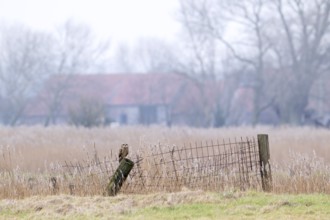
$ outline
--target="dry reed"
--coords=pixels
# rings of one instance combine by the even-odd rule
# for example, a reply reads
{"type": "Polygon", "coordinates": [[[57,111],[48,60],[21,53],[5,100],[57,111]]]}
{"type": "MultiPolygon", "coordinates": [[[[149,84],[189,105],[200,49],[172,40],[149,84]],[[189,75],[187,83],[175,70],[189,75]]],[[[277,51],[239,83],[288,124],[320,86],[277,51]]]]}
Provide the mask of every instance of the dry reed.
{"type": "MultiPolygon", "coordinates": [[[[1,127],[0,132],[0,198],[21,198],[33,195],[44,195],[61,193],[83,195],[99,195],[103,193],[104,186],[116,166],[115,159],[119,146],[123,143],[129,144],[133,160],[139,160],[132,155],[145,155],[152,151],[151,146],[159,145],[168,146],[181,146],[190,143],[223,139],[227,140],[237,137],[255,136],[259,133],[269,133],[270,140],[271,158],[273,170],[273,183],[275,192],[300,193],[330,193],[330,151],[329,147],[330,139],[330,130],[325,130],[305,127],[301,128],[283,127],[279,128],[265,127],[252,128],[248,127],[213,129],[197,129],[176,127],[172,128],[158,127],[137,127],[97,128],[91,129],[67,127],[19,127],[13,128],[1,127]],[[63,166],[72,164],[76,167],[81,166],[87,169],[68,169],[63,166]],[[51,177],[56,178],[56,186],[52,183],[51,177]],[[98,165],[102,160],[107,167],[98,165]]],[[[150,171],[151,167],[142,163],[140,168],[133,172],[134,179],[128,179],[128,184],[136,178],[142,178],[141,170],[145,172],[150,171]]],[[[222,190],[228,190],[229,185],[222,190]]]]}

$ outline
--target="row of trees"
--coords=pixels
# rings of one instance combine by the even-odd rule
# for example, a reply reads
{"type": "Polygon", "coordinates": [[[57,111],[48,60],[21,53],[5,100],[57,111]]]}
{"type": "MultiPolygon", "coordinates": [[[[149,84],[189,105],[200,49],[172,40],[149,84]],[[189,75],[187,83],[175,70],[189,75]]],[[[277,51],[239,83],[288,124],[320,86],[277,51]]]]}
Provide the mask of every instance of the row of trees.
{"type": "Polygon", "coordinates": [[[215,62],[219,61],[218,48],[224,49],[231,60],[231,66],[238,66],[246,71],[253,80],[254,99],[253,104],[253,124],[257,124],[263,111],[271,107],[277,113],[282,123],[300,124],[307,106],[310,93],[313,86],[320,77],[330,74],[330,0],[242,0],[238,1],[216,0],[181,0],[182,25],[186,28],[201,73],[205,75],[215,73],[215,62]],[[229,30],[236,34],[228,35],[229,30]]]}
{"type": "Polygon", "coordinates": [[[177,17],[182,26],[182,40],[179,45],[169,45],[156,40],[143,42],[136,48],[130,50],[124,46],[118,51],[121,67],[128,72],[133,68],[148,72],[176,72],[185,75],[195,81],[207,101],[207,95],[206,91],[217,78],[226,80],[226,86],[215,98],[216,108],[210,108],[206,105],[199,113],[202,119],[200,125],[205,126],[216,125],[218,117],[221,126],[228,119],[234,116],[231,102],[235,91],[242,80],[248,81],[253,91],[253,110],[251,124],[259,124],[262,113],[271,109],[277,116],[281,123],[301,125],[308,104],[312,88],[318,80],[330,74],[330,18],[330,0],[239,0],[235,1],[227,0],[180,0],[180,9],[177,17]]]}
{"type": "Polygon", "coordinates": [[[180,0],[180,7],[177,17],[182,26],[181,41],[174,45],[155,39],[143,39],[136,48],[120,47],[112,60],[102,59],[108,50],[108,43],[97,41],[88,27],[70,21],[50,33],[34,31],[18,25],[1,27],[0,44],[0,91],[1,105],[0,113],[4,124],[16,125],[30,98],[35,95],[46,78],[52,75],[61,76],[61,81],[47,87],[52,97],[45,100],[49,113],[44,125],[49,125],[58,113],[61,101],[70,80],[70,73],[85,73],[92,68],[94,72],[98,72],[110,62],[121,72],[150,72],[154,73],[175,72],[183,75],[194,81],[202,95],[203,108],[195,110],[199,126],[221,126],[232,117],[236,117],[231,104],[234,93],[243,79],[253,91],[253,111],[251,123],[256,124],[260,122],[260,116],[266,111],[271,109],[283,123],[301,124],[308,104],[311,92],[315,83],[323,77],[328,77],[330,73],[330,0],[236,0],[180,0]],[[209,105],[209,88],[213,88],[216,94],[213,101],[214,105],[209,105]],[[226,82],[224,87],[219,89],[218,78],[226,82]]]}

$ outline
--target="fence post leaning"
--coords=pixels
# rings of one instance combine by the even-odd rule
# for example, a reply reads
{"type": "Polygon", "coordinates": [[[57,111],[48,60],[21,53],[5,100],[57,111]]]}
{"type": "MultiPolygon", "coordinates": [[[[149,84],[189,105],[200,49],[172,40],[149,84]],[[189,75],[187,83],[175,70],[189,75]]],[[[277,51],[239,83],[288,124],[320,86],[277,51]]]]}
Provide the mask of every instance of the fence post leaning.
{"type": "Polygon", "coordinates": [[[123,158],[120,163],[117,169],[111,178],[110,181],[107,186],[106,191],[109,197],[110,196],[115,196],[119,191],[124,182],[132,169],[134,165],[134,162],[126,158],[123,158]]]}
{"type": "Polygon", "coordinates": [[[266,134],[258,134],[258,147],[259,151],[260,167],[260,172],[262,184],[262,187],[263,191],[267,191],[268,192],[272,190],[272,180],[271,167],[269,161],[270,157],[269,144],[268,135],[266,134]]]}

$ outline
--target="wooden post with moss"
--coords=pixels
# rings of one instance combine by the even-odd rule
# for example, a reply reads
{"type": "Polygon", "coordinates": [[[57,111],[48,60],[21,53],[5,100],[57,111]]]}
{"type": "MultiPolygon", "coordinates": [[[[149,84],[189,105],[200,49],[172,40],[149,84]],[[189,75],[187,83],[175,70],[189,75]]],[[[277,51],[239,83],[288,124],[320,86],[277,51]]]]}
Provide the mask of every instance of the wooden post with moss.
{"type": "Polygon", "coordinates": [[[266,134],[258,134],[258,147],[259,151],[260,167],[260,171],[262,184],[262,188],[263,190],[268,192],[272,190],[272,180],[271,167],[269,161],[270,157],[269,144],[268,135],[266,134]]]}
{"type": "Polygon", "coordinates": [[[110,196],[114,196],[118,193],[126,179],[132,169],[134,165],[134,162],[126,158],[123,158],[120,163],[114,174],[111,178],[109,183],[107,186],[106,191],[109,197],[110,196]]]}

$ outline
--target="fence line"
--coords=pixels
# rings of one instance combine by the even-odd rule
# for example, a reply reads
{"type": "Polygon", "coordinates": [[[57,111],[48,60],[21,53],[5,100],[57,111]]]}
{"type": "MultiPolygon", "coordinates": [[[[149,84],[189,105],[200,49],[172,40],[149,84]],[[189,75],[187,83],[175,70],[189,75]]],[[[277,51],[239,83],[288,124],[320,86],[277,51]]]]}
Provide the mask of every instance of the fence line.
{"type": "MultiPolygon", "coordinates": [[[[161,191],[175,191],[180,190],[184,187],[192,189],[200,189],[216,191],[225,190],[231,188],[237,188],[243,190],[251,188],[260,189],[262,185],[261,176],[262,178],[259,147],[254,138],[242,138],[233,140],[218,142],[220,141],[189,144],[181,147],[173,146],[163,146],[160,144],[156,146],[144,147],[148,151],[143,154],[138,154],[131,157],[135,163],[134,167],[123,186],[121,190],[127,193],[139,193],[161,191]]],[[[114,172],[118,164],[117,158],[107,157],[101,160],[96,156],[91,160],[82,164],[75,164],[66,162],[63,167],[67,170],[73,181],[78,179],[85,180],[90,176],[97,176],[99,182],[91,184],[100,184],[100,188],[104,187],[109,178],[114,172]]],[[[78,185],[85,187],[83,183],[78,185]]],[[[85,184],[89,184],[86,180],[85,184]]]]}

